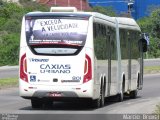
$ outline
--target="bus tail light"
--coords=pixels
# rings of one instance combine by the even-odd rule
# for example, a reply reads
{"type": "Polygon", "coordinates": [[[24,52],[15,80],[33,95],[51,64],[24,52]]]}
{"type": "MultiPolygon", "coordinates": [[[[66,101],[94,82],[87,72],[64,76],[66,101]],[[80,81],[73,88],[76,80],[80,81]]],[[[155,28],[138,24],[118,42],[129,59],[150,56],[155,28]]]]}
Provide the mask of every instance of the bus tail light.
{"type": "Polygon", "coordinates": [[[28,82],[27,69],[27,65],[26,54],[25,54],[21,57],[20,64],[20,78],[26,82],[28,82]]]}
{"type": "Polygon", "coordinates": [[[92,79],[92,69],[91,58],[86,54],[84,68],[84,76],[83,83],[85,83],[92,79]]]}

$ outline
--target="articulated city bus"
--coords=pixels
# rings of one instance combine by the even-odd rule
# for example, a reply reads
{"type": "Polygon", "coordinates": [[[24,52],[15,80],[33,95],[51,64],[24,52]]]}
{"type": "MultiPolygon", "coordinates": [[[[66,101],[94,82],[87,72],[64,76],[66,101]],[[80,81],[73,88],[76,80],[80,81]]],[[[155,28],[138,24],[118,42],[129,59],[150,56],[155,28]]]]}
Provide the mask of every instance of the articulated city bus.
{"type": "Polygon", "coordinates": [[[123,101],[124,94],[128,95],[132,98],[136,98],[138,90],[142,89],[143,81],[143,52],[146,52],[146,40],[140,37],[141,32],[139,27],[133,19],[129,18],[122,18],[110,17],[99,13],[91,12],[63,12],[58,10],[55,12],[32,12],[27,14],[23,17],[22,24],[20,47],[20,58],[19,62],[20,66],[19,79],[19,84],[20,96],[27,99],[30,99],[33,108],[39,108],[46,104],[52,106],[53,101],[63,101],[67,100],[70,101],[83,99],[91,102],[94,107],[103,107],[105,103],[105,98],[111,96],[117,96],[117,101],[123,101]]]}

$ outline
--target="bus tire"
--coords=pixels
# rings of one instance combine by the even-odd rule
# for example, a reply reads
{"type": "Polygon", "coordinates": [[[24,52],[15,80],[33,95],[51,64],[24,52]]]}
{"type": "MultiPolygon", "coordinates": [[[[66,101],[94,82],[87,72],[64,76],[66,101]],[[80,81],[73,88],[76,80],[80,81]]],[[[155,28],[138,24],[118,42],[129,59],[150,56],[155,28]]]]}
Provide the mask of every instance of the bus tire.
{"type": "Polygon", "coordinates": [[[32,108],[41,108],[42,106],[43,105],[41,100],[39,99],[31,99],[31,102],[32,108]]]}
{"type": "Polygon", "coordinates": [[[133,90],[135,91],[131,91],[130,94],[130,98],[132,99],[136,99],[137,97],[138,90],[133,90]]]}
{"type": "Polygon", "coordinates": [[[137,98],[138,90],[139,86],[139,82],[140,78],[139,79],[139,74],[138,74],[137,87],[137,89],[130,92],[129,96],[132,100],[133,99],[137,98]]]}
{"type": "Polygon", "coordinates": [[[99,108],[104,106],[105,102],[105,93],[104,89],[103,82],[102,82],[100,90],[100,94],[98,99],[92,101],[94,102],[91,104],[93,104],[93,108],[99,108]]]}
{"type": "Polygon", "coordinates": [[[100,95],[100,107],[103,107],[105,104],[105,91],[103,83],[101,86],[100,95]]]}
{"type": "Polygon", "coordinates": [[[118,102],[122,102],[124,98],[124,82],[122,83],[122,87],[121,91],[117,96],[117,100],[118,102]]]}
{"type": "Polygon", "coordinates": [[[95,100],[92,100],[92,108],[96,108],[95,109],[100,107],[100,99],[99,98],[95,100]]]}
{"type": "Polygon", "coordinates": [[[44,103],[44,107],[47,108],[52,108],[53,104],[53,101],[51,100],[45,100],[44,103]]]}

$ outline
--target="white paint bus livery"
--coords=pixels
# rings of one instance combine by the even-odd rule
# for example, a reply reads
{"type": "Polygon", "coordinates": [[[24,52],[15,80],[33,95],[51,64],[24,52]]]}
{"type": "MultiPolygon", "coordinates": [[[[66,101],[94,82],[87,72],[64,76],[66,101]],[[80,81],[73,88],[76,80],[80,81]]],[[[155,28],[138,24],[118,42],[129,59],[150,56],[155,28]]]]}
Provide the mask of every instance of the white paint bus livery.
{"type": "Polygon", "coordinates": [[[19,79],[19,84],[20,96],[27,99],[31,99],[32,108],[39,108],[46,104],[52,106],[53,101],[79,100],[81,99],[90,101],[95,108],[103,107],[105,103],[105,98],[111,96],[117,96],[117,101],[122,101],[125,93],[132,98],[136,98],[137,94],[137,91],[142,89],[143,81],[143,52],[146,52],[146,40],[140,37],[141,32],[139,27],[133,19],[129,18],[110,17],[99,13],[91,12],[57,12],[32,12],[27,14],[23,17],[22,24],[20,47],[20,58],[19,62],[20,66],[19,79]]]}

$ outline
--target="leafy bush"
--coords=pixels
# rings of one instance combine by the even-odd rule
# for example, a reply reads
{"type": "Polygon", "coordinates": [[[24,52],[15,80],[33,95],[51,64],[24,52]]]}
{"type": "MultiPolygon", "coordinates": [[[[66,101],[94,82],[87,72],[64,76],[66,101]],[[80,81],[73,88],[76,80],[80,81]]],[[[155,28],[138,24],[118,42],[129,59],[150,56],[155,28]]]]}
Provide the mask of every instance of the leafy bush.
{"type": "Polygon", "coordinates": [[[0,66],[5,65],[14,65],[18,63],[19,49],[19,38],[20,40],[19,35],[20,34],[14,33],[10,34],[8,34],[1,37],[0,42],[1,43],[0,46],[1,50],[0,48],[0,66]]]}
{"type": "Polygon", "coordinates": [[[1,0],[0,1],[0,39],[0,66],[7,65],[14,65],[18,64],[19,52],[20,35],[21,27],[21,23],[23,15],[29,12],[34,11],[49,11],[49,8],[47,7],[31,1],[32,0],[21,0],[22,4],[20,5],[19,5],[15,3],[10,3],[4,2],[1,0]]]}
{"type": "Polygon", "coordinates": [[[143,18],[139,20],[138,21],[139,26],[140,26],[142,31],[148,33],[149,33],[150,39],[150,44],[148,54],[149,58],[159,58],[160,56],[160,33],[159,35],[160,31],[160,8],[153,10],[152,11],[150,15],[150,16],[143,18]]]}
{"type": "Polygon", "coordinates": [[[155,114],[160,115],[160,104],[156,105],[156,107],[155,114]]]}
{"type": "Polygon", "coordinates": [[[8,32],[9,33],[20,33],[21,29],[21,23],[20,25],[21,21],[20,20],[14,19],[9,19],[3,26],[3,30],[8,32]]]}
{"type": "Polygon", "coordinates": [[[115,10],[111,7],[104,7],[100,6],[96,6],[94,7],[89,11],[93,12],[97,12],[110,16],[115,16],[113,17],[117,16],[115,10]]]}

